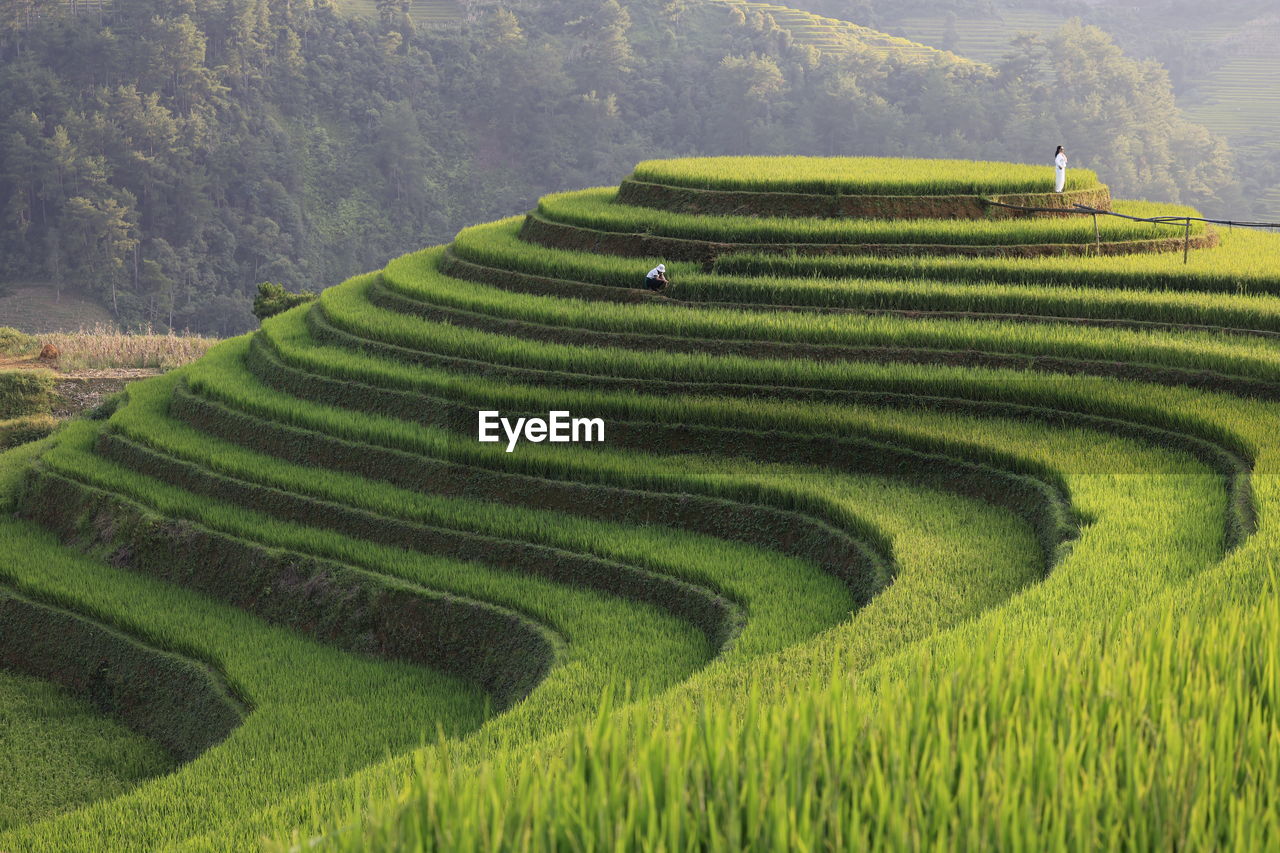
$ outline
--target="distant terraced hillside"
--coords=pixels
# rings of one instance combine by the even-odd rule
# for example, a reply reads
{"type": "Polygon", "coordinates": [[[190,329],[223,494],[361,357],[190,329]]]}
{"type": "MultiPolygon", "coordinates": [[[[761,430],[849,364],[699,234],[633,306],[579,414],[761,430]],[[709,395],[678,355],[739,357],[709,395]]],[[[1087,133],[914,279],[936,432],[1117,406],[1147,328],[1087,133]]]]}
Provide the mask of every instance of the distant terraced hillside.
{"type": "Polygon", "coordinates": [[[1047,35],[1060,27],[1065,19],[1061,16],[1045,11],[1013,9],[1001,9],[996,16],[988,18],[957,16],[954,33],[949,39],[947,21],[942,15],[905,17],[894,21],[891,29],[905,37],[925,44],[937,46],[947,45],[953,52],[990,64],[998,63],[1008,52],[1014,38],[1020,33],[1047,35]]]}
{"type": "MultiPolygon", "coordinates": [[[[1181,96],[1180,104],[1191,119],[1228,138],[1236,150],[1280,157],[1280,17],[1220,19],[1214,7],[1206,6],[1199,15],[1176,27],[1176,32],[1210,49],[1215,65],[1194,87],[1192,93],[1181,96]]],[[[1066,18],[1047,9],[1012,8],[998,5],[996,14],[990,17],[958,16],[950,35],[944,14],[896,18],[887,28],[910,39],[935,46],[946,45],[957,53],[988,63],[997,63],[1008,51],[1019,32],[1047,36],[1064,24],[1066,18]]],[[[1280,222],[1280,185],[1261,195],[1259,216],[1280,222]]]]}
{"type": "Polygon", "coordinates": [[[1280,16],[1269,20],[1249,22],[1225,34],[1206,34],[1223,54],[1224,60],[1197,88],[1196,95],[1185,108],[1192,117],[1240,144],[1254,146],[1277,146],[1280,139],[1280,16]]]}
{"type": "MultiPolygon", "coordinates": [[[[464,17],[463,5],[457,0],[410,0],[409,15],[416,27],[428,27],[451,26],[461,23],[464,17]]],[[[338,6],[356,15],[367,18],[377,18],[378,14],[376,0],[336,0],[338,6]]]]}
{"type": "Polygon", "coordinates": [[[870,50],[882,57],[894,56],[908,61],[925,62],[940,58],[956,61],[962,59],[953,54],[903,38],[897,37],[847,21],[822,16],[783,5],[742,0],[712,0],[717,3],[737,7],[744,11],[770,15],[780,27],[791,32],[797,43],[817,48],[822,51],[840,53],[857,49],[870,50]]]}
{"type": "MultiPolygon", "coordinates": [[[[130,386],[118,408],[0,459],[0,664],[62,685],[166,750],[178,768],[114,798],[0,829],[0,849],[249,849],[270,837],[279,849],[412,850],[1015,848],[1049,836],[1082,846],[1274,848],[1280,759],[1280,598],[1273,561],[1279,539],[1280,237],[1073,216],[1019,216],[994,201],[1065,207],[1074,200],[1144,215],[1191,215],[1187,208],[1113,200],[1094,174],[1074,169],[1066,195],[1051,194],[1052,168],[1019,164],[841,158],[695,158],[641,163],[619,186],[548,195],[527,215],[464,229],[450,245],[422,249],[334,287],[170,374],[130,386]],[[559,442],[546,424],[516,440],[482,441],[483,411],[523,423],[559,412],[603,422],[602,441],[559,442]],[[659,293],[640,281],[660,261],[673,281],[659,293]]],[[[30,782],[39,762],[0,767],[0,787],[30,782]]]]}

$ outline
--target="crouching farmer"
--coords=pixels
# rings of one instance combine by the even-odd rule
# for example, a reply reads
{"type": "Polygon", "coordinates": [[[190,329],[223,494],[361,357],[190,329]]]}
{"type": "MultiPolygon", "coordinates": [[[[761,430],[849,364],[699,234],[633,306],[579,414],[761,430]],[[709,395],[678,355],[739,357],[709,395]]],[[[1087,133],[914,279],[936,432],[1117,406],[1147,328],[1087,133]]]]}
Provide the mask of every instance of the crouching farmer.
{"type": "Polygon", "coordinates": [[[645,279],[645,287],[651,290],[658,291],[663,290],[669,282],[667,277],[665,264],[660,263],[653,269],[649,271],[645,279]]]}

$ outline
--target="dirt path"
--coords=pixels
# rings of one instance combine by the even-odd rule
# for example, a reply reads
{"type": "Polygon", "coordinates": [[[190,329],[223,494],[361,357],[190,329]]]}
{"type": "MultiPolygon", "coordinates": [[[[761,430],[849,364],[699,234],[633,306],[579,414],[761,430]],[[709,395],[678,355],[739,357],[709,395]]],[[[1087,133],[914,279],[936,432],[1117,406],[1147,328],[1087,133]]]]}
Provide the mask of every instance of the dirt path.
{"type": "Polygon", "coordinates": [[[93,369],[87,368],[64,372],[57,369],[56,362],[43,361],[35,357],[16,358],[9,356],[0,356],[0,370],[35,369],[49,370],[56,374],[55,389],[59,397],[53,408],[52,414],[61,420],[74,417],[99,404],[103,399],[121,390],[130,382],[155,376],[165,372],[158,368],[115,368],[93,369]]]}

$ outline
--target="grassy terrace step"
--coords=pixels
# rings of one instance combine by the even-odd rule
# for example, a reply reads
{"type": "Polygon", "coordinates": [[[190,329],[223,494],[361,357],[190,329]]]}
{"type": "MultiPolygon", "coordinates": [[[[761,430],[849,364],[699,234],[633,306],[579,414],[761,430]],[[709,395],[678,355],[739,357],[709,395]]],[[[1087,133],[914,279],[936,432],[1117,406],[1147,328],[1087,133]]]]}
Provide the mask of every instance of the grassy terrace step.
{"type": "Polygon", "coordinates": [[[864,256],[790,257],[746,251],[722,256],[709,268],[724,275],[801,277],[822,279],[873,278],[904,280],[928,279],[971,283],[1034,284],[1134,290],[1227,293],[1242,296],[1267,294],[1280,295],[1280,272],[1273,261],[1280,246],[1280,235],[1242,229],[1219,233],[1219,245],[1210,250],[1194,252],[1186,264],[1180,254],[1148,254],[1101,258],[1067,257],[1028,259],[1013,258],[879,257],[864,256]]]}
{"type": "Polygon", "coordinates": [[[705,308],[772,313],[823,314],[899,317],[903,319],[985,321],[1038,324],[1064,323],[1068,325],[1164,332],[1195,332],[1222,335],[1280,338],[1280,303],[1262,297],[1248,300],[1253,305],[1241,305],[1239,299],[1183,294],[1152,297],[1127,291],[964,285],[923,282],[907,285],[892,282],[842,281],[838,284],[801,279],[763,281],[694,273],[679,275],[679,284],[671,284],[660,293],[638,288],[632,275],[606,284],[541,276],[506,268],[487,266],[462,259],[451,246],[440,258],[438,269],[442,274],[516,293],[628,304],[658,304],[675,308],[705,308]],[[1218,320],[1226,325],[1207,325],[1204,320],[1218,320]],[[718,301],[728,295],[734,301],[718,301]]]}
{"type": "MultiPolygon", "coordinates": [[[[544,196],[525,222],[520,235],[524,240],[549,246],[625,256],[656,255],[683,261],[709,261],[733,251],[813,255],[846,254],[900,255],[949,254],[982,257],[1034,257],[1070,255],[1108,255],[1171,251],[1183,248],[1183,238],[1168,227],[1100,216],[1097,233],[1090,217],[986,220],[899,220],[718,216],[710,217],[662,211],[616,203],[616,189],[604,188],[544,196]]],[[[1121,201],[1116,211],[1138,216],[1199,215],[1190,208],[1121,201]]],[[[1217,232],[1201,223],[1192,224],[1190,245],[1196,249],[1217,246],[1217,232]]]]}
{"type": "Polygon", "coordinates": [[[51,681],[156,744],[178,762],[189,761],[227,737],[249,710],[229,689],[221,674],[205,663],[155,647],[94,620],[53,604],[34,601],[0,585],[0,668],[51,681]]]}
{"type": "Polygon", "coordinates": [[[5,420],[0,420],[0,452],[29,442],[36,441],[49,435],[57,428],[58,420],[49,414],[36,414],[5,420]]]}
{"type": "MultiPolygon", "coordinates": [[[[1017,460],[986,451],[982,457],[1013,466],[1010,471],[962,459],[965,450],[959,443],[927,442],[918,448],[863,438],[823,439],[786,432],[785,420],[752,423],[744,418],[734,424],[730,405],[718,406],[711,400],[701,408],[709,417],[704,422],[689,408],[674,418],[644,412],[645,398],[630,406],[624,398],[593,395],[592,403],[602,413],[619,415],[619,420],[610,419],[610,432],[625,446],[670,453],[726,454],[770,462],[820,466],[850,472],[905,477],[931,487],[951,490],[1001,505],[1026,518],[1039,533],[1047,562],[1051,564],[1073,528],[1065,496],[1055,493],[1054,480],[1047,470],[1024,466],[1016,473],[1017,460]],[[750,429],[772,430],[753,434],[750,429]]],[[[327,378],[314,372],[315,362],[306,372],[282,363],[272,351],[258,347],[259,376],[265,383],[300,398],[374,411],[468,434],[477,400],[512,412],[528,407],[526,389],[505,389],[490,383],[469,382],[464,393],[431,387],[430,394],[447,393],[445,398],[327,378]]],[[[367,383],[382,368],[382,382],[394,375],[393,363],[364,359],[367,383]]],[[[569,395],[544,393],[540,396],[569,406],[578,401],[569,395]]],[[[583,457],[598,456],[604,451],[587,451],[583,457]]],[[[352,357],[349,364],[357,368],[362,360],[352,357]]]]}
{"type": "Polygon", "coordinates": [[[626,205],[697,215],[825,218],[917,219],[1007,219],[1030,216],[1000,205],[1070,209],[1078,205],[1104,210],[1111,209],[1110,191],[1104,187],[1069,190],[1061,194],[1053,192],[979,195],[904,195],[836,194],[789,192],[773,190],[711,189],[671,185],[628,179],[620,185],[617,201],[626,205]]]}
{"type": "MultiPolygon", "coordinates": [[[[1003,384],[1001,393],[968,391],[965,397],[949,396],[947,381],[929,384],[876,381],[861,389],[810,387],[790,387],[769,383],[732,383],[666,381],[635,377],[602,377],[429,358],[426,363],[481,375],[579,390],[625,391],[664,395],[694,394],[709,397],[745,397],[827,404],[907,408],[966,415],[1031,419],[1051,424],[1069,424],[1187,452],[1222,477],[1229,494],[1225,547],[1234,548],[1257,529],[1250,476],[1253,464],[1250,452],[1238,436],[1203,423],[1179,422],[1158,409],[1141,410],[1125,404],[1099,408],[1095,398],[1089,407],[1104,414],[1073,408],[1070,394],[1057,394],[1052,382],[1045,390],[1050,393],[1028,396],[1026,383],[1003,384]],[[1037,405],[1023,402],[1040,397],[1037,405]]],[[[465,432],[470,409],[463,405],[448,418],[438,400],[425,401],[399,391],[379,390],[361,386],[348,396],[341,384],[321,383],[329,401],[341,401],[350,396],[355,406],[376,401],[382,411],[410,418],[426,409],[435,412],[440,422],[465,432]]],[[[305,397],[317,380],[305,370],[291,380],[278,352],[255,343],[253,363],[267,382],[305,397]]],[[[378,352],[400,365],[420,354],[395,345],[376,345],[336,332],[329,332],[336,340],[378,352]]],[[[658,420],[658,425],[646,424],[624,438],[645,445],[666,420],[658,420]]],[[[365,382],[386,383],[393,373],[376,371],[360,376],[365,382]]],[[[883,442],[900,443],[892,433],[881,430],[868,433],[883,442]]],[[[777,447],[771,436],[768,449],[752,447],[748,450],[767,458],[777,447]]],[[[1017,461],[998,455],[989,458],[999,465],[1018,467],[1017,461]]],[[[597,411],[606,411],[607,401],[596,394],[590,401],[597,411]]],[[[572,407],[586,401],[561,396],[557,403],[572,407]]],[[[873,452],[895,460],[900,450],[887,452],[883,445],[873,452]]],[[[620,418],[636,418],[631,406],[618,408],[620,418]]],[[[312,312],[312,329],[324,329],[316,314],[312,312]]],[[[946,451],[953,454],[971,452],[951,446],[946,451]]],[[[682,437],[673,435],[668,441],[679,447],[682,437]]],[[[905,465],[903,469],[917,475],[914,466],[905,465]]],[[[412,383],[391,381],[397,388],[412,383]]]]}
{"type": "Polygon", "coordinates": [[[0,831],[121,795],[148,779],[170,771],[174,763],[161,747],[106,716],[89,703],[51,682],[0,670],[0,771],[5,777],[4,799],[0,804],[0,831]]]}
{"type": "Polygon", "coordinates": [[[554,664],[558,641],[549,631],[510,611],[433,593],[350,567],[299,553],[275,552],[198,525],[159,518],[134,502],[67,476],[82,473],[69,465],[59,473],[45,472],[34,475],[27,495],[22,500],[21,516],[59,533],[67,541],[88,549],[102,549],[113,563],[192,588],[278,624],[286,625],[346,650],[419,664],[475,681],[503,708],[527,694],[554,664]],[[217,571],[195,576],[190,566],[216,567],[217,571]]]}
{"type": "Polygon", "coordinates": [[[0,421],[48,411],[53,404],[55,375],[49,370],[0,370],[0,421]]]}
{"type": "MultiPolygon", "coordinates": [[[[1181,255],[1153,254],[1103,258],[1064,257],[1033,259],[843,256],[781,256],[746,252],[723,255],[703,270],[696,263],[669,262],[676,293],[688,285],[722,294],[725,301],[764,301],[838,305],[846,284],[882,283],[928,287],[940,283],[995,289],[997,285],[1037,286],[1059,292],[1129,291],[1132,298],[1159,299],[1181,294],[1222,295],[1248,309],[1255,297],[1280,294],[1280,274],[1273,261],[1280,248],[1280,235],[1242,230],[1220,232],[1220,247],[1194,252],[1186,265],[1181,255]],[[765,300],[755,295],[777,291],[786,295],[765,300]]],[[[665,259],[658,254],[634,259],[547,247],[522,241],[517,237],[524,217],[516,217],[462,230],[447,250],[455,256],[481,265],[612,286],[635,288],[641,283],[637,276],[665,259]]]]}
{"type": "MultiPolygon", "coordinates": [[[[1171,236],[1094,243],[1085,241],[1030,243],[919,243],[890,241],[891,235],[875,235],[887,241],[813,242],[768,242],[758,240],[744,242],[659,235],[649,232],[644,224],[633,224],[637,231],[620,230],[629,226],[619,221],[614,229],[599,229],[550,219],[539,212],[528,215],[521,230],[521,239],[549,247],[627,257],[657,256],[673,260],[711,264],[724,255],[748,252],[800,256],[863,255],[882,257],[955,256],[970,258],[1007,258],[1110,257],[1127,255],[1172,253],[1184,249],[1184,238],[1171,236]]],[[[1195,250],[1217,247],[1219,233],[1211,228],[1186,240],[1186,245],[1195,250]]]]}
{"type": "Polygon", "coordinates": [[[24,596],[60,602],[149,644],[217,664],[253,710],[227,739],[195,760],[112,801],[0,832],[3,849],[140,849],[166,845],[264,806],[316,782],[346,773],[390,749],[412,748],[439,723],[448,734],[477,727],[484,718],[484,696],[454,680],[406,664],[392,664],[352,655],[307,640],[178,586],[118,569],[58,546],[48,532],[8,518],[0,521],[0,547],[25,559],[0,563],[0,577],[24,596]],[[311,749],[298,751],[295,732],[304,732],[311,749]]]}
{"type": "MultiPolygon", "coordinates": [[[[789,192],[802,194],[924,196],[1040,193],[1053,186],[1053,165],[1043,166],[961,160],[922,160],[864,157],[791,157],[703,157],[643,161],[636,166],[631,177],[637,181],[700,189],[789,192]]],[[[1067,190],[1101,189],[1102,185],[1093,171],[1072,169],[1068,171],[1067,190]]]]}
{"type": "MultiPolygon", "coordinates": [[[[385,518],[470,529],[476,539],[484,536],[537,544],[568,556],[583,554],[636,567],[636,572],[656,576],[665,582],[714,590],[721,609],[731,600],[747,603],[753,618],[732,646],[736,656],[785,646],[843,618],[860,603],[812,561],[785,557],[777,553],[656,526],[656,518],[640,513],[600,511],[610,491],[572,484],[583,501],[552,512],[556,482],[545,483],[552,497],[543,509],[522,509],[517,492],[507,497],[508,509],[474,499],[491,497],[491,489],[520,481],[511,475],[486,483],[486,470],[451,466],[472,474],[447,491],[470,491],[474,498],[446,500],[424,491],[442,486],[433,474],[446,468],[418,457],[365,445],[349,445],[362,453],[368,477],[354,476],[326,463],[319,478],[314,464],[298,464],[226,441],[156,413],[164,404],[162,395],[135,400],[110,421],[119,434],[105,436],[110,457],[144,462],[129,466],[163,476],[182,467],[197,487],[215,479],[239,478],[234,488],[243,493],[253,483],[259,492],[236,501],[243,506],[282,502],[306,496],[327,501],[335,513],[351,515],[351,507],[385,518]],[[389,456],[400,465],[402,487],[396,487],[379,462],[389,456]],[[600,523],[589,516],[627,517],[628,524],[600,523]],[[782,574],[790,581],[783,589],[776,582],[782,574]],[[143,455],[160,456],[165,458],[147,463],[143,455]],[[795,618],[800,611],[811,614],[805,619],[795,618]]],[[[250,427],[234,435],[240,442],[253,445],[277,431],[326,450],[334,439],[224,411],[216,414],[227,427],[250,427]]],[[[699,515],[696,496],[672,495],[671,527],[681,526],[677,514],[699,515]]],[[[726,523],[745,525],[756,523],[749,513],[733,513],[731,504],[726,523]]],[[[218,408],[188,396],[188,403],[205,412],[218,408]]],[[[579,582],[590,587],[599,582],[586,577],[579,582]]],[[[362,538],[378,541],[375,528],[362,538]]],[[[528,477],[522,491],[530,493],[528,477]]]]}
{"type": "MultiPolygon", "coordinates": [[[[267,421],[179,390],[173,402],[173,414],[200,430],[200,435],[271,451],[272,457],[301,467],[285,467],[290,489],[307,494],[317,490],[297,474],[322,457],[325,469],[365,477],[422,493],[541,508],[584,518],[605,520],[621,516],[632,522],[686,530],[700,535],[765,548],[816,563],[864,600],[894,575],[887,540],[866,523],[859,527],[876,533],[868,545],[828,525],[797,513],[717,497],[567,481],[513,473],[356,442],[267,421]]],[[[531,542],[559,543],[549,531],[569,523],[564,516],[553,516],[537,526],[531,542]]],[[[157,443],[155,435],[142,431],[126,410],[123,422],[130,435],[157,443]]],[[[277,468],[263,457],[256,462],[258,472],[277,468]]],[[[418,504],[402,493],[398,499],[403,506],[418,504]]],[[[236,458],[224,445],[224,457],[236,458]]],[[[174,430],[170,428],[165,435],[171,442],[174,430]]],[[[249,468],[236,469],[247,477],[249,468]]]]}
{"type": "Polygon", "coordinates": [[[318,305],[328,323],[362,337],[411,347],[426,343],[434,353],[450,337],[482,341],[495,335],[519,337],[547,352],[590,347],[598,351],[577,356],[603,365],[618,361],[609,352],[624,349],[654,352],[653,365],[663,364],[658,354],[698,353],[704,356],[804,360],[795,372],[810,372],[823,362],[862,361],[917,364],[951,364],[1104,376],[1219,390],[1267,399],[1280,397],[1280,387],[1274,380],[1280,359],[1266,340],[1155,332],[1107,331],[1063,325],[1037,328],[1020,323],[934,322],[887,317],[763,316],[756,312],[715,309],[676,311],[660,305],[625,306],[510,293],[473,282],[446,278],[433,268],[439,256],[433,249],[391,265],[381,279],[359,279],[327,292],[318,305]],[[457,327],[441,335],[443,325],[457,327]]]}
{"type": "MultiPolygon", "coordinates": [[[[1256,279],[1252,285],[1229,273],[1211,282],[1238,292],[1233,294],[1171,292],[1174,287],[1204,289],[1210,282],[1202,275],[1192,275],[1210,256],[1236,252],[1240,237],[1268,237],[1240,232],[1225,236],[1223,248],[1197,253],[1195,265],[1171,267],[1127,281],[1118,280],[1093,287],[1093,274],[1104,272],[1098,263],[1119,263],[1101,258],[1075,261],[1093,266],[1075,270],[1059,284],[1000,283],[973,259],[940,267],[933,279],[927,266],[905,266],[906,259],[858,258],[783,259],[770,256],[724,256],[717,264],[728,271],[705,273],[692,264],[668,264],[672,284],[661,294],[639,288],[638,271],[660,263],[659,257],[638,261],[549,248],[518,240],[519,220],[513,219],[463,230],[439,259],[442,274],[521,293],[642,304],[654,302],[675,307],[710,307],[736,310],[885,313],[899,312],[924,319],[993,319],[1014,322],[1064,322],[1091,325],[1239,334],[1280,333],[1280,302],[1269,296],[1241,296],[1240,288],[1256,289],[1270,280],[1280,292],[1280,275],[1256,279]],[[1156,294],[1140,289],[1146,284],[1162,284],[1166,289],[1156,294]],[[805,273],[831,274],[828,278],[801,278],[805,273]],[[965,283],[964,275],[984,276],[965,283]]],[[[1052,270],[1040,264],[1041,276],[1052,280],[1052,270]]],[[[1280,252],[1280,238],[1271,239],[1269,249],[1280,252]]],[[[1162,256],[1137,256],[1125,260],[1158,259],[1162,256]]]]}

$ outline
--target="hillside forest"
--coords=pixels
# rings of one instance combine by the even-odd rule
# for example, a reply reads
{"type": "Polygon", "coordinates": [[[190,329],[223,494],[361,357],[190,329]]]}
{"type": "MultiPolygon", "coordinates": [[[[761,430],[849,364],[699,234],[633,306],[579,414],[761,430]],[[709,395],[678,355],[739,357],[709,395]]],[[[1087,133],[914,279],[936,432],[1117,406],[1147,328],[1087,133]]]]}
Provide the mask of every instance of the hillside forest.
{"type": "Polygon", "coordinates": [[[868,50],[833,54],[800,45],[770,17],[712,0],[545,0],[471,7],[455,27],[415,27],[406,0],[378,0],[376,17],[351,16],[327,0],[126,0],[60,3],[0,1],[0,281],[47,281],[103,302],[121,323],[230,335],[256,326],[250,304],[260,282],[275,282],[289,290],[320,289],[417,247],[446,242],[464,225],[524,211],[544,192],[610,183],[641,159],[692,154],[875,154],[1048,162],[1057,143],[1068,144],[1074,164],[1096,170],[1118,195],[1187,203],[1215,212],[1245,208],[1238,165],[1228,144],[1177,111],[1170,76],[1161,63],[1128,57],[1102,30],[1073,21],[1049,37],[1023,38],[1003,61],[991,67],[943,54],[923,63],[868,50]]]}

